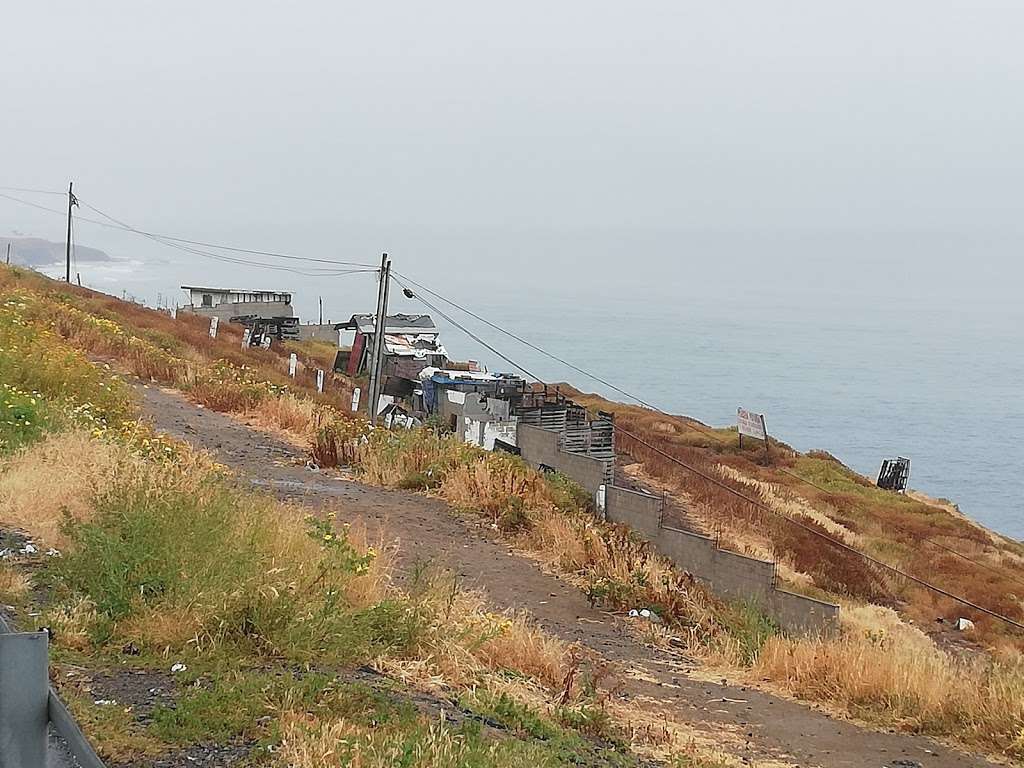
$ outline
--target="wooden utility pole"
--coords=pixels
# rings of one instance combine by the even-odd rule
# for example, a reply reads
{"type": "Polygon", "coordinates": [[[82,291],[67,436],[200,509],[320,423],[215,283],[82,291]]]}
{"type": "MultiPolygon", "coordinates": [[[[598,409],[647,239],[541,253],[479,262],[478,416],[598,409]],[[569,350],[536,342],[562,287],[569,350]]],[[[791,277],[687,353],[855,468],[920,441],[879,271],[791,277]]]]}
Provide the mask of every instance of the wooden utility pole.
{"type": "Polygon", "coordinates": [[[73,182],[69,182],[68,199],[67,229],[66,244],[66,282],[70,284],[71,260],[72,217],[72,207],[78,204],[73,192],[73,182]]]}
{"type": "Polygon", "coordinates": [[[388,285],[390,270],[390,262],[386,253],[382,253],[377,309],[375,317],[373,342],[370,360],[370,376],[367,409],[371,425],[376,425],[377,413],[377,404],[379,397],[379,383],[381,362],[383,357],[384,341],[384,333],[386,322],[388,285]]]}
{"type": "Polygon", "coordinates": [[[11,250],[11,243],[9,242],[7,243],[6,254],[6,264],[10,266],[11,250]]]}
{"type": "Polygon", "coordinates": [[[319,301],[319,325],[323,325],[323,305],[322,296],[318,297],[319,301]]]}

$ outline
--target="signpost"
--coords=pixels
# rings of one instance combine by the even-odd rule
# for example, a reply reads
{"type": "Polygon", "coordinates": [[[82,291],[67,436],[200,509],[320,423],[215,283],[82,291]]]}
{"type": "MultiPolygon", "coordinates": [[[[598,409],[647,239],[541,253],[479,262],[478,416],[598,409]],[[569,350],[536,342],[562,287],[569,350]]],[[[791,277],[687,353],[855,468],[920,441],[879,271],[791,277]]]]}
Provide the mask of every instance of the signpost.
{"type": "Polygon", "coordinates": [[[324,385],[325,373],[322,369],[318,369],[316,375],[316,384],[318,393],[323,393],[324,389],[324,385]]]}
{"type": "Polygon", "coordinates": [[[742,448],[742,439],[744,435],[757,439],[763,440],[767,457],[769,454],[769,442],[765,419],[765,415],[752,412],[740,407],[737,410],[737,424],[739,440],[739,447],[742,448]]]}
{"type": "Polygon", "coordinates": [[[246,328],[243,332],[241,343],[241,348],[244,350],[250,346],[252,332],[250,328],[246,328]]]}
{"type": "Polygon", "coordinates": [[[351,408],[352,412],[358,412],[361,390],[358,386],[353,391],[351,403],[351,408]]]}
{"type": "Polygon", "coordinates": [[[209,333],[211,338],[216,338],[218,329],[219,319],[217,316],[211,318],[209,333]]]}
{"type": "Polygon", "coordinates": [[[297,364],[297,357],[296,353],[291,353],[289,359],[289,367],[288,372],[290,377],[294,378],[296,374],[297,364]]]}

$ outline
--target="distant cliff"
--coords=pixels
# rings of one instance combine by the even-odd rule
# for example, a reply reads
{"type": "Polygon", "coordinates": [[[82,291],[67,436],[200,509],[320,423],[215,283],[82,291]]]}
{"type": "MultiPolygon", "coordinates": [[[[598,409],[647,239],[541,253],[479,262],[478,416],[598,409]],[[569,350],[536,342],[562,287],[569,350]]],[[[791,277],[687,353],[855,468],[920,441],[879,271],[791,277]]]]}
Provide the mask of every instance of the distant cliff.
{"type": "MultiPolygon", "coordinates": [[[[65,243],[30,237],[0,237],[0,262],[6,259],[8,242],[11,246],[11,263],[26,266],[39,266],[62,262],[65,258],[65,243]]],[[[75,260],[86,262],[109,262],[112,258],[102,250],[73,243],[75,260]]]]}

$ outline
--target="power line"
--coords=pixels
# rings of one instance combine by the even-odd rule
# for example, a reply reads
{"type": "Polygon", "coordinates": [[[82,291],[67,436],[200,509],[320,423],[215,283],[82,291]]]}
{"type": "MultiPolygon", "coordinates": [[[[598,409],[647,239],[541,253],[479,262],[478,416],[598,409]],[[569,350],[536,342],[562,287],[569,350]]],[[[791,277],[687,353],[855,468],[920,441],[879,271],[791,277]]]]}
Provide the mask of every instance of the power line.
{"type": "MultiPolygon", "coordinates": [[[[418,294],[415,294],[415,298],[434,312],[465,333],[471,338],[512,366],[534,380],[540,382],[540,378],[505,355],[437,307],[418,294]]],[[[392,277],[403,289],[412,293],[398,278],[392,277]]]]}
{"type": "Polygon", "coordinates": [[[114,222],[120,228],[151,240],[167,247],[202,256],[223,262],[263,268],[314,277],[322,277],[335,276],[360,272],[373,271],[365,269],[334,270],[318,269],[304,270],[219,254],[174,242],[168,238],[141,230],[115,218],[82,201],[82,204],[114,222]]]}
{"type": "MultiPolygon", "coordinates": [[[[827,542],[895,575],[913,582],[931,591],[1004,622],[1018,629],[1024,629],[1024,624],[984,607],[882,561],[787,515],[771,508],[762,502],[734,488],[720,479],[696,468],[616,424],[616,430],[651,449],[660,455],[750,504],[757,509],[773,515],[827,542]]],[[[543,383],[541,379],[499,351],[418,294],[414,294],[415,298],[501,358],[538,382],[543,383]]],[[[486,320],[402,274],[402,278],[507,335],[519,339],[514,334],[486,320]]],[[[560,359],[536,346],[524,341],[529,346],[554,359],[560,359]]],[[[585,375],[592,375],[580,369],[571,366],[585,375]]],[[[664,414],[659,408],[652,409],[664,414]]]]}
{"type": "Polygon", "coordinates": [[[1024,629],[1024,624],[972,602],[884,562],[791,517],[771,508],[758,500],[735,489],[724,482],[692,466],[617,425],[615,429],[649,448],[660,455],[745,501],[758,509],[778,517],[800,528],[806,532],[818,537],[902,578],[907,579],[938,594],[954,600],[964,605],[1001,620],[1019,629],[1024,629]]]}
{"type": "MultiPolygon", "coordinates": [[[[531,349],[583,375],[608,387],[614,391],[660,414],[671,416],[663,409],[589,371],[583,369],[560,357],[549,352],[516,334],[492,322],[452,300],[441,295],[406,275],[400,275],[404,279],[422,290],[456,308],[493,329],[521,343],[531,349]]],[[[921,537],[921,541],[934,546],[992,573],[1007,578],[1024,587],[1024,580],[1018,578],[1009,572],[1004,573],[929,537],[921,537]]],[[[728,444],[718,435],[694,420],[682,418],[683,424],[693,430],[705,435],[723,446],[728,444]]],[[[783,473],[802,483],[828,494],[828,490],[784,467],[776,467],[783,473]]],[[[903,529],[898,530],[911,535],[903,529]]]]}
{"type": "Polygon", "coordinates": [[[365,263],[291,255],[278,252],[258,250],[194,240],[175,236],[158,234],[142,230],[122,222],[79,198],[80,202],[88,208],[122,227],[138,234],[193,245],[235,252],[267,256],[281,259],[376,269],[375,265],[365,263]]]}
{"type": "Polygon", "coordinates": [[[489,321],[477,314],[440,295],[409,277],[396,272],[405,280],[433,296],[459,309],[471,317],[500,332],[578,373],[588,377],[633,400],[655,411],[661,411],[657,407],[605,380],[597,375],[580,368],[569,362],[537,346],[525,339],[489,321]]]}
{"type": "MultiPolygon", "coordinates": [[[[151,232],[131,226],[109,215],[85,201],[79,195],[78,200],[80,204],[108,219],[108,221],[77,215],[78,220],[110,229],[129,232],[160,241],[167,241],[254,255],[260,255],[287,260],[364,268],[375,270],[375,265],[360,262],[300,256],[271,251],[264,251],[223,244],[219,244],[151,232]]],[[[65,212],[0,192],[0,197],[17,203],[44,211],[65,216],[65,212]]],[[[250,264],[256,266],[269,266],[264,263],[239,261],[235,263],[250,264]]],[[[63,191],[60,195],[67,195],[63,191]]],[[[0,189],[9,189],[1,186],[0,189]]]]}
{"type": "Polygon", "coordinates": [[[60,196],[66,195],[66,193],[62,191],[36,189],[12,186],[0,186],[0,190],[39,194],[46,194],[60,196]]]}

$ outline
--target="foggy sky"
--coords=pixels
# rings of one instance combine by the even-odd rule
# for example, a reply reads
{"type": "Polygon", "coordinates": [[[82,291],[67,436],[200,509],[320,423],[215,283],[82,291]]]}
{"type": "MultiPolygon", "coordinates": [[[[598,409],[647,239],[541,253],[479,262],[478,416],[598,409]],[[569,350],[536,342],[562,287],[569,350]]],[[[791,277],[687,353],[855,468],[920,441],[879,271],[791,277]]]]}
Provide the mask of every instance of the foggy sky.
{"type": "MultiPolygon", "coordinates": [[[[1024,224],[1020,191],[1024,159],[1024,6],[1014,2],[658,2],[382,3],[298,2],[35,2],[4,0],[0,90],[0,184],[63,189],[71,178],[83,200],[138,226],[184,236],[312,255],[373,262],[386,249],[406,271],[469,296],[489,286],[535,286],[537,272],[573,277],[572,287],[637,293],[819,291],[881,302],[911,295],[930,302],[963,301],[984,307],[1018,304],[1024,224]]],[[[239,270],[82,223],[77,240],[123,257],[174,264],[139,291],[172,290],[181,282],[222,281],[307,287],[299,305],[309,312],[315,290],[344,294],[350,289],[266,273],[239,279],[239,270]]],[[[0,200],[0,230],[62,239],[61,219],[0,200]]],[[[30,198],[60,208],[61,199],[30,198]]]]}

